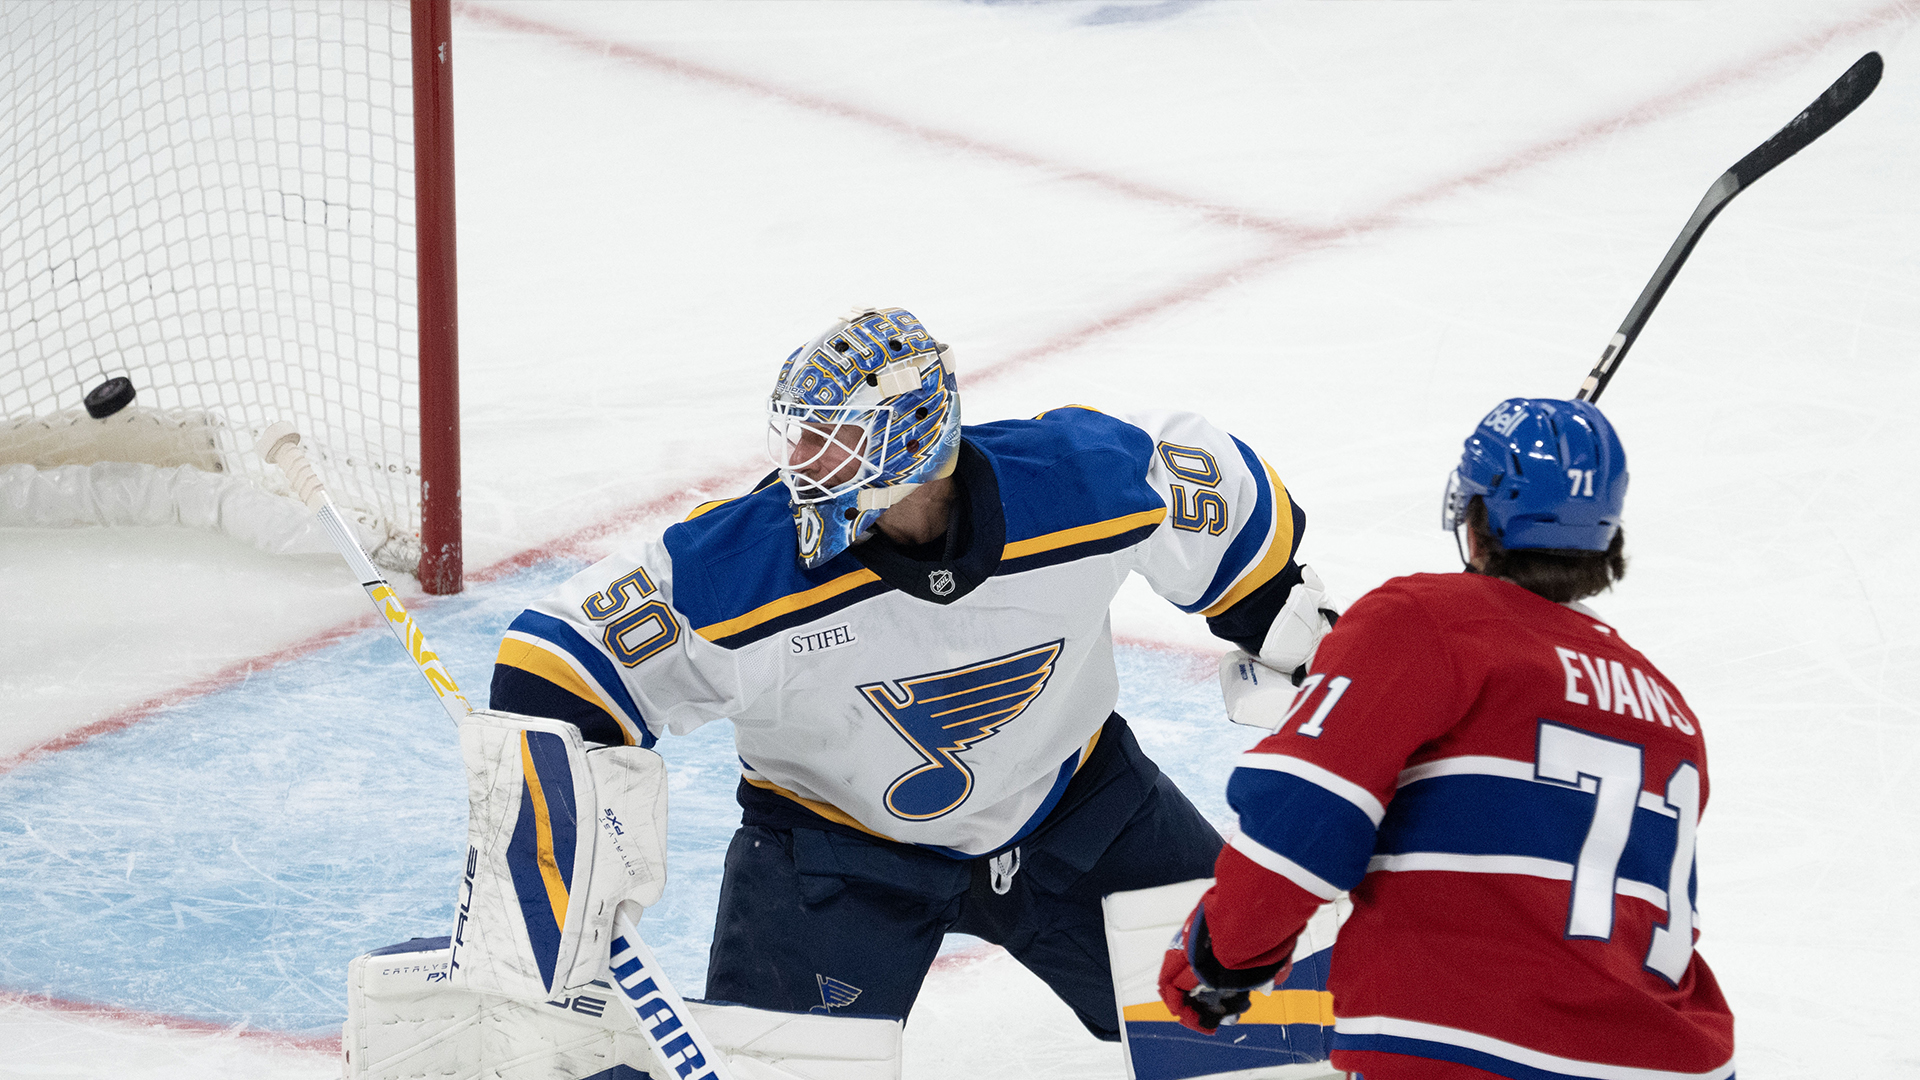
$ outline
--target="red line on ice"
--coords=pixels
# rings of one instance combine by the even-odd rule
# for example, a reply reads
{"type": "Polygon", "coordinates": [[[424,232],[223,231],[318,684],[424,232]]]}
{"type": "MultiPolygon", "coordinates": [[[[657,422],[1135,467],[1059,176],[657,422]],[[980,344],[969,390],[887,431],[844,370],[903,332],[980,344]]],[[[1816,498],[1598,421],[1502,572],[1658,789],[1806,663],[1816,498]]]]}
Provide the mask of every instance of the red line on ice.
{"type": "Polygon", "coordinates": [[[682,58],[639,44],[609,39],[470,2],[455,3],[454,14],[474,22],[552,40],[598,58],[608,59],[699,83],[769,99],[829,117],[850,121],[936,146],[1005,164],[1038,169],[1058,178],[1096,186],[1116,195],[1198,213],[1216,223],[1290,238],[1307,230],[1298,224],[1241,209],[1211,203],[1141,181],[1049,159],[1038,154],[900,117],[872,108],[781,85],[682,58]]]}
{"type": "MultiPolygon", "coordinates": [[[[1895,2],[1648,99],[1617,115],[1587,122],[1566,133],[1545,139],[1484,167],[1441,179],[1394,198],[1371,210],[1319,229],[1297,228],[1286,241],[1275,243],[1268,251],[1226,268],[1200,275],[970,372],[964,378],[969,386],[999,378],[1027,364],[1078,348],[1172,308],[1198,300],[1301,257],[1368,235],[1388,231],[1405,224],[1410,212],[1466,190],[1490,185],[1606,138],[1662,120],[1727,88],[1762,77],[1787,61],[1808,57],[1838,40],[1910,15],[1910,0],[1895,2]]],[[[1773,133],[1754,132],[1750,143],[1737,144],[1736,153],[1773,133]]]]}
{"type": "MultiPolygon", "coordinates": [[[[1411,211],[1461,191],[1491,184],[1620,132],[1653,123],[1729,87],[1761,77],[1784,62],[1808,56],[1837,41],[1909,15],[1907,0],[1898,0],[1645,101],[1616,116],[1588,122],[1567,133],[1541,141],[1482,168],[1431,183],[1339,224],[1312,227],[1195,199],[1150,184],[1058,162],[1018,150],[666,55],[638,45],[611,41],[463,2],[454,8],[463,18],[546,37],[593,53],[705,83],[754,94],[1006,164],[1028,167],[1147,202],[1196,212],[1217,224],[1260,232],[1274,241],[1267,252],[1176,284],[967,374],[967,384],[977,385],[1120,331],[1172,308],[1200,300],[1261,273],[1346,240],[1399,227],[1411,211]]],[[[31,760],[129,726],[172,706],[244,682],[253,672],[297,659],[378,624],[372,615],[327,630],[270,654],[243,661],[0,761],[0,775],[31,760]]],[[[758,469],[742,466],[713,474],[670,493],[621,509],[594,523],[508,557],[470,574],[467,580],[483,584],[555,558],[590,556],[600,541],[686,506],[696,498],[735,489],[760,473],[758,469]]],[[[232,1034],[295,1047],[338,1052],[338,1037],[312,1037],[230,1028],[204,1021],[13,992],[0,992],[0,1000],[104,1018],[159,1024],[174,1029],[232,1034]]],[[[1212,662],[1212,653],[1185,645],[1130,639],[1125,644],[1190,655],[1196,672],[1212,662]]],[[[988,945],[936,958],[936,968],[963,967],[988,958],[998,949],[988,945]]]]}
{"type": "MultiPolygon", "coordinates": [[[[1158,204],[1202,211],[1219,223],[1260,229],[1274,238],[1268,249],[1231,265],[1181,281],[962,375],[964,386],[972,388],[1134,326],[1166,311],[1201,300],[1303,256],[1405,224],[1409,213],[1448,196],[1496,182],[1619,133],[1650,124],[1735,85],[1762,77],[1783,63],[1811,55],[1839,40],[1909,15],[1908,0],[1896,1],[1657,95],[1618,114],[1584,123],[1571,131],[1536,142],[1484,167],[1434,181],[1342,222],[1315,228],[1198,201],[1157,187],[1064,164],[881,113],[682,60],[636,45],[612,41],[462,2],[456,9],[463,17],[548,38],[603,56],[768,98],[1010,164],[1029,166],[1158,204]]],[[[738,468],[691,483],[681,491],[624,509],[604,519],[479,570],[470,579],[483,583],[553,557],[590,555],[595,542],[690,503],[694,493],[710,497],[754,472],[738,468]]]]}
{"type": "Polygon", "coordinates": [[[0,776],[36,758],[89,742],[92,738],[129,727],[171,707],[244,682],[256,671],[263,671],[300,658],[380,624],[377,614],[371,612],[366,616],[337,625],[274,652],[232,663],[207,676],[119,710],[102,719],[10,756],[0,757],[0,776]]]}
{"type": "Polygon", "coordinates": [[[766,467],[741,466],[730,471],[717,473],[671,492],[619,510],[596,522],[467,574],[467,582],[486,583],[554,559],[569,557],[587,557],[593,554],[595,544],[648,520],[690,508],[702,499],[726,497],[737,492],[766,472],[766,467]]]}
{"type": "MultiPolygon", "coordinates": [[[[1029,153],[912,122],[874,110],[775,85],[673,57],[640,46],[607,40],[464,2],[455,8],[463,18],[555,40],[589,53],[752,94],[1008,164],[1030,167],[1154,204],[1198,211],[1220,224],[1256,229],[1274,239],[1269,249],[1233,264],[1177,283],[967,373],[967,386],[977,386],[1037,362],[1071,351],[1182,305],[1193,303],[1298,258],[1365,235],[1387,231],[1404,223],[1409,212],[1457,192],[1493,183],[1627,129],[1645,126],[1729,87],[1761,77],[1784,62],[1811,55],[1836,41],[1909,16],[1908,0],[1897,0],[1646,100],[1617,115],[1585,123],[1571,131],[1538,142],[1479,169],[1435,181],[1340,223],[1316,229],[1198,200],[1148,184],[1048,160],[1029,153]]],[[[723,470],[539,544],[471,573],[468,580],[482,584],[559,557],[592,557],[603,540],[687,506],[697,498],[738,489],[760,471],[745,465],[723,470]]],[[[241,682],[253,671],[300,657],[377,623],[371,617],[335,627],[280,651],[235,665],[8,758],[0,758],[0,774],[26,761],[130,725],[173,705],[241,682]]]]}
{"type": "MultiPolygon", "coordinates": [[[[453,9],[466,20],[554,41],[587,54],[695,82],[759,97],[998,163],[1036,169],[1060,179],[1091,185],[1116,195],[1196,213],[1216,224],[1262,233],[1278,241],[1300,245],[1297,253],[1318,249],[1331,242],[1396,226],[1405,212],[1465,189],[1489,184],[1616,133],[1652,123],[1734,85],[1763,77],[1784,62],[1806,58],[1839,40],[1911,16],[1911,0],[1897,0],[1775,48],[1637,104],[1623,113],[1589,122],[1561,136],[1544,140],[1486,167],[1433,183],[1337,225],[1314,226],[1204,200],[1142,181],[1056,160],[871,108],[686,59],[640,44],[610,39],[462,0],[453,9]]],[[[1130,309],[1091,324],[1104,334],[1176,304],[1218,291],[1205,283],[1223,276],[1235,278],[1247,268],[1236,265],[1142,302],[1139,315],[1130,309]]],[[[1263,268],[1279,260],[1264,256],[1253,262],[1263,268]]],[[[1038,355],[1059,351],[1060,345],[1038,355]]]]}
{"type": "Polygon", "coordinates": [[[0,990],[0,1003],[10,1003],[41,1010],[150,1027],[157,1026],[174,1031],[230,1036],[266,1045],[335,1054],[340,1052],[339,1035],[306,1036],[273,1031],[229,1026],[213,1022],[104,1004],[80,1002],[44,995],[0,990]]]}
{"type": "Polygon", "coordinates": [[[937,955],[930,966],[932,971],[940,972],[965,969],[994,958],[1005,953],[1005,949],[999,945],[983,942],[979,944],[937,955]]]}

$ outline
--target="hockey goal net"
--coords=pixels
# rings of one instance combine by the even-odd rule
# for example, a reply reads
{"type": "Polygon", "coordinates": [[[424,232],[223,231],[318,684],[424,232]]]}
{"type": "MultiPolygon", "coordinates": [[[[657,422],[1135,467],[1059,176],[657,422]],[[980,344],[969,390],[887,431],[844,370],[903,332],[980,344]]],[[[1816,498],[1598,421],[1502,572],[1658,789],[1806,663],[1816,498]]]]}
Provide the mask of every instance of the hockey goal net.
{"type": "MultiPolygon", "coordinates": [[[[19,509],[52,491],[91,505],[163,501],[200,482],[280,491],[281,480],[251,450],[257,434],[279,419],[295,423],[336,500],[383,566],[418,572],[431,592],[459,589],[457,402],[453,400],[450,114],[445,0],[360,0],[259,3],[144,0],[110,4],[10,4],[0,9],[0,192],[0,462],[0,501],[19,509]],[[134,402],[101,419],[82,407],[88,392],[114,376],[132,381],[134,402]],[[98,463],[113,463],[107,482],[153,489],[110,497],[84,490],[98,463]]],[[[43,508],[43,525],[86,520],[85,512],[43,508]]]]}

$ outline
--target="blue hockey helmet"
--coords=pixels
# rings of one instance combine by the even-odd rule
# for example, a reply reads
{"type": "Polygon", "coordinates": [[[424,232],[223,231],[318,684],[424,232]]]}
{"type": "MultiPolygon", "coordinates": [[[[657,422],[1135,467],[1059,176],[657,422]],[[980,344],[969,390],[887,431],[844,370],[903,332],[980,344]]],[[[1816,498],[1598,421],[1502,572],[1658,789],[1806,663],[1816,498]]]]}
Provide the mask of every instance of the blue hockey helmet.
{"type": "Polygon", "coordinates": [[[1489,529],[1505,548],[1578,552],[1605,552],[1618,529],[1628,483],[1625,452],[1610,423],[1593,403],[1576,400],[1511,398],[1494,407],[1465,441],[1461,460],[1450,479],[1443,508],[1443,528],[1456,532],[1465,521],[1472,496],[1484,497],[1489,529]]]}
{"type": "Polygon", "coordinates": [[[934,340],[917,318],[902,308],[860,308],[827,328],[786,359],[769,401],[769,455],[789,491],[801,558],[808,568],[823,564],[866,536],[882,513],[924,482],[950,474],[958,456],[960,413],[949,347],[934,340]]]}

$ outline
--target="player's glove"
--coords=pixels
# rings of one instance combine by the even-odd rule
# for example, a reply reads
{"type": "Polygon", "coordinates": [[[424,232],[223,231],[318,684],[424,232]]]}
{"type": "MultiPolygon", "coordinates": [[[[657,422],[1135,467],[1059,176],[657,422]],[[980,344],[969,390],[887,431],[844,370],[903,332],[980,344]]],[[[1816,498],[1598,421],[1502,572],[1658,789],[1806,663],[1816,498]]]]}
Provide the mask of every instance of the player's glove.
{"type": "Polygon", "coordinates": [[[1197,905],[1180,931],[1176,934],[1163,959],[1159,982],[1160,996],[1180,1023],[1201,1033],[1214,1034],[1222,1024],[1233,1025],[1251,1006],[1251,991],[1269,990],[1277,979],[1284,979],[1292,964],[1288,961],[1243,969],[1225,968],[1214,956],[1203,905],[1197,905]]]}

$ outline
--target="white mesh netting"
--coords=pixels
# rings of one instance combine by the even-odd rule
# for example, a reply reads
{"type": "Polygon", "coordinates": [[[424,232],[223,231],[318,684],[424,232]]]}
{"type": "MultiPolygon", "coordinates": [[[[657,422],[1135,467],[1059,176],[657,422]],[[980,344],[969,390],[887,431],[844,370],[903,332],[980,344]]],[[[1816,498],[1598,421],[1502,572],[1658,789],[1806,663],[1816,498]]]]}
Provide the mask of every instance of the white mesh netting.
{"type": "Polygon", "coordinates": [[[418,557],[419,513],[412,74],[406,1],[259,3],[210,2],[0,3],[0,192],[0,457],[0,472],[120,457],[121,449],[71,452],[110,427],[79,410],[85,392],[111,375],[131,377],[143,423],[179,423],[190,443],[213,442],[207,460],[168,456],[154,465],[187,464],[285,490],[251,448],[256,434],[278,419],[297,425],[340,508],[369,527],[381,563],[409,568],[418,557]],[[64,459],[37,459],[51,443],[67,447],[64,459]]]}

